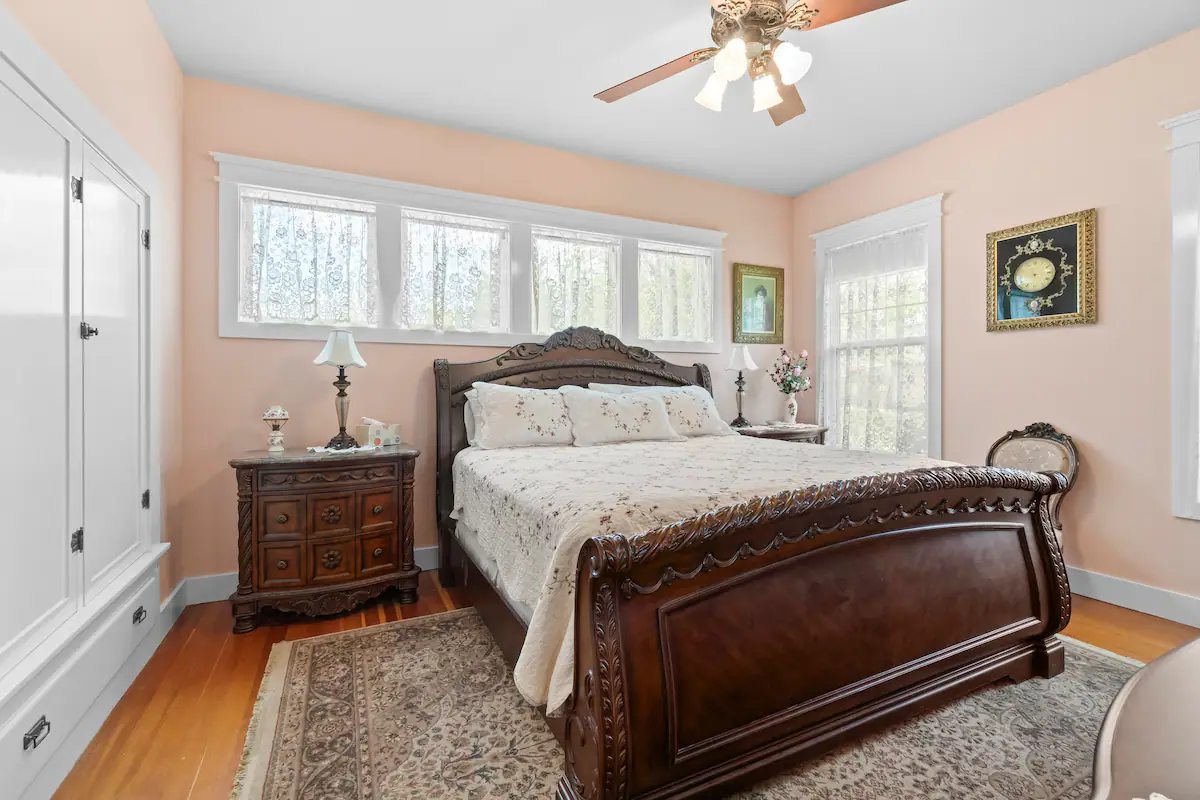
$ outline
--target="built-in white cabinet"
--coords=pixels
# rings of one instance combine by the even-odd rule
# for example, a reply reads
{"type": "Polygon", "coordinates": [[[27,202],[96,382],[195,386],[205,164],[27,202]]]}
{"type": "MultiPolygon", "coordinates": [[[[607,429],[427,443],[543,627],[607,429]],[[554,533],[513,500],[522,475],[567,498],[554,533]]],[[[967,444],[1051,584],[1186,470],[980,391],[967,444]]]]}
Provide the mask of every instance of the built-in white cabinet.
{"type": "Polygon", "coordinates": [[[0,761],[0,797],[34,799],[53,789],[37,783],[39,776],[157,621],[160,595],[155,551],[151,544],[148,351],[149,204],[147,195],[6,58],[0,58],[0,358],[4,377],[0,392],[0,438],[6,453],[0,464],[0,761]]]}

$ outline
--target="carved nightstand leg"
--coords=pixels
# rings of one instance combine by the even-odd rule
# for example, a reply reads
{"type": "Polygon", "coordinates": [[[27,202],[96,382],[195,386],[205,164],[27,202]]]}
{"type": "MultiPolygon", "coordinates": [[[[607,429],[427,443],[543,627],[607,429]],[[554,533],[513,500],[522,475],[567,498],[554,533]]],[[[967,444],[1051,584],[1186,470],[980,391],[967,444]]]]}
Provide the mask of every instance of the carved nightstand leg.
{"type": "Polygon", "coordinates": [[[257,604],[253,602],[238,601],[235,594],[233,601],[232,610],[235,622],[233,630],[234,634],[240,634],[252,632],[258,627],[257,604]]]}
{"type": "Polygon", "coordinates": [[[418,594],[416,586],[400,586],[398,602],[402,604],[409,604],[416,603],[418,599],[418,594]]]}

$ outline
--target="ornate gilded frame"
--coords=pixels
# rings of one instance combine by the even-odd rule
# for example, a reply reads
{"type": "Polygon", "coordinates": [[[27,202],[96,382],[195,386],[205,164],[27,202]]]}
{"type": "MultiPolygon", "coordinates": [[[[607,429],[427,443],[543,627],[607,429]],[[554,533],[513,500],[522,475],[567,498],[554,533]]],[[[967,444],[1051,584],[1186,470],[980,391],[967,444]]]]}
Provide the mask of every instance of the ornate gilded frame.
{"type": "Polygon", "coordinates": [[[739,344],[773,344],[782,345],[784,341],[785,299],[785,277],[783,268],[777,268],[735,263],[733,267],[733,342],[739,344]],[[774,307],[774,334],[749,333],[743,332],[742,323],[743,294],[742,288],[743,276],[754,276],[771,278],[776,281],[776,297],[774,307]]]}
{"type": "MultiPolygon", "coordinates": [[[[1095,324],[1097,320],[1096,281],[1096,208],[991,233],[987,237],[987,328],[989,332],[1007,330],[1052,327],[1081,324],[1095,324]],[[1076,313],[1012,320],[999,320],[997,301],[999,274],[1002,266],[998,262],[998,246],[1000,242],[1066,226],[1076,225],[1077,264],[1072,265],[1077,271],[1078,300],[1076,313]]],[[[1048,250],[1059,250],[1051,246],[1048,250]]]]}

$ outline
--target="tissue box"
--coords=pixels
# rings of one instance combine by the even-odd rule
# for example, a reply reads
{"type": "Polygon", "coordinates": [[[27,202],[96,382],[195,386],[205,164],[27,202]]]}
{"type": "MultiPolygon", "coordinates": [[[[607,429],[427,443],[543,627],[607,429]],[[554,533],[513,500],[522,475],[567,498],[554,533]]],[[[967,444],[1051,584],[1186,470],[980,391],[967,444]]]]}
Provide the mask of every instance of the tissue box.
{"type": "Polygon", "coordinates": [[[373,445],[380,446],[397,445],[401,443],[400,426],[396,424],[385,425],[381,424],[361,424],[356,427],[355,438],[360,445],[373,445]]]}

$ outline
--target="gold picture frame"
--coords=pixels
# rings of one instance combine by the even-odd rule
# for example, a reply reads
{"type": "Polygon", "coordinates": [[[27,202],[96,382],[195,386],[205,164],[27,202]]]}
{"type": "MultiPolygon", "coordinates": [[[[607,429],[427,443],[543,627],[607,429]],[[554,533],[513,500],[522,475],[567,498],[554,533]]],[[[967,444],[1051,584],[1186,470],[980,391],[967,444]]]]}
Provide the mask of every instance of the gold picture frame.
{"type": "Polygon", "coordinates": [[[784,344],[785,299],[786,295],[784,269],[735,263],[733,278],[734,283],[733,302],[733,342],[739,344],[784,344]]]}
{"type": "Polygon", "coordinates": [[[987,234],[987,331],[997,331],[1097,323],[1096,280],[1096,208],[1078,212],[987,234]]]}

